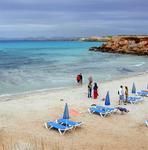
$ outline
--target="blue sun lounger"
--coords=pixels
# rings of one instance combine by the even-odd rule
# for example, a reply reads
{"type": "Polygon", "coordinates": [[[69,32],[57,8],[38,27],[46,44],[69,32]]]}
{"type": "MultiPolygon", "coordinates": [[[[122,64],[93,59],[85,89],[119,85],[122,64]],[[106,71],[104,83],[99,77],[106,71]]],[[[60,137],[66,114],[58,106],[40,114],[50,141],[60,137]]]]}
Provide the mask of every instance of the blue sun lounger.
{"type": "Polygon", "coordinates": [[[139,92],[137,92],[138,95],[143,96],[144,96],[148,97],[148,91],[142,90],[139,92]]]}
{"type": "Polygon", "coordinates": [[[58,130],[61,135],[64,135],[65,132],[72,129],[72,127],[68,126],[66,126],[59,124],[55,122],[48,122],[44,124],[46,125],[44,126],[48,129],[49,129],[53,128],[58,130]]]}
{"type": "Polygon", "coordinates": [[[139,103],[137,102],[142,102],[143,100],[144,99],[140,96],[129,96],[128,98],[128,102],[132,104],[139,103]]]}
{"type": "Polygon", "coordinates": [[[57,123],[71,127],[74,127],[75,128],[83,124],[81,123],[83,122],[75,122],[68,119],[64,119],[63,118],[56,120],[57,123]]]}
{"type": "Polygon", "coordinates": [[[94,106],[99,109],[103,109],[107,110],[111,112],[116,112],[117,111],[116,108],[108,107],[98,105],[94,106]]]}
{"type": "Polygon", "coordinates": [[[98,114],[102,117],[105,117],[109,114],[111,114],[111,111],[103,108],[101,109],[100,109],[96,107],[90,107],[88,110],[88,111],[90,114],[94,113],[98,114]]]}
{"type": "Polygon", "coordinates": [[[145,121],[145,122],[148,127],[148,120],[145,121]]]}

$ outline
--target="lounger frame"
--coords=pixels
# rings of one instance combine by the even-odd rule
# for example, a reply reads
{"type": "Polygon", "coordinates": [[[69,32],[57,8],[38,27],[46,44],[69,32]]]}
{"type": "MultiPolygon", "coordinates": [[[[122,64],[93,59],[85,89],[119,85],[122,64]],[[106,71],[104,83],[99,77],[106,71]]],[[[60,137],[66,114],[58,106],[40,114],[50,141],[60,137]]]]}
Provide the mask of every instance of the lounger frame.
{"type": "MultiPolygon", "coordinates": [[[[61,130],[56,128],[62,136],[63,135],[64,135],[66,131],[71,130],[72,130],[72,127],[68,127],[67,129],[61,130]]],[[[55,127],[53,126],[48,126],[47,123],[48,122],[44,123],[46,129],[50,130],[51,129],[55,127]]]]}
{"type": "Polygon", "coordinates": [[[91,111],[89,107],[88,112],[91,114],[97,113],[98,114],[103,118],[112,113],[110,112],[112,111],[107,111],[104,113],[99,112],[91,111]]]}

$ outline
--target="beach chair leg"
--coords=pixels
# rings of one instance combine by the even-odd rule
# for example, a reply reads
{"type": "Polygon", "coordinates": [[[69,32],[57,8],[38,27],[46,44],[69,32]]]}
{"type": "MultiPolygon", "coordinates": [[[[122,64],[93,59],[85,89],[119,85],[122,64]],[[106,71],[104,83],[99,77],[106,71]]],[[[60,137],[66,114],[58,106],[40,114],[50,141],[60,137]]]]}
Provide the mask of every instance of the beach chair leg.
{"type": "MultiPolygon", "coordinates": [[[[61,131],[62,135],[64,135],[67,130],[64,130],[63,134],[61,131]]],[[[72,129],[71,128],[71,130],[72,130],[72,129]]]]}
{"type": "Polygon", "coordinates": [[[89,114],[92,114],[93,112],[92,113],[90,109],[88,109],[89,114]]]}
{"type": "Polygon", "coordinates": [[[105,117],[110,113],[105,113],[104,117],[105,117]]]}
{"type": "Polygon", "coordinates": [[[45,128],[48,129],[47,123],[44,123],[45,128]]]}
{"type": "Polygon", "coordinates": [[[110,112],[105,115],[111,115],[113,113],[110,112]]]}
{"type": "Polygon", "coordinates": [[[101,112],[100,115],[103,119],[104,117],[102,113],[101,112]]]}
{"type": "Polygon", "coordinates": [[[105,117],[109,114],[113,113],[109,111],[107,111],[104,116],[105,117]]]}
{"type": "Polygon", "coordinates": [[[64,130],[63,134],[59,128],[58,130],[60,134],[60,135],[64,135],[65,131],[64,130]]]}
{"type": "Polygon", "coordinates": [[[54,127],[50,126],[52,127],[48,128],[48,130],[52,129],[54,127]]]}
{"type": "Polygon", "coordinates": [[[48,127],[47,123],[44,124],[46,129],[50,130],[50,129],[54,127],[52,126],[48,127]]]}

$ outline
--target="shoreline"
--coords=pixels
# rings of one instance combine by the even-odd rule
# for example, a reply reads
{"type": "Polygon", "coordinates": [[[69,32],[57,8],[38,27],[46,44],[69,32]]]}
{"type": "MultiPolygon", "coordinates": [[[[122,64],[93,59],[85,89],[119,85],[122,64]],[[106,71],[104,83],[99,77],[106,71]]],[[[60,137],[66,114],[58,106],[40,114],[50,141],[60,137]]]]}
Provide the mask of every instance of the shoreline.
{"type": "MultiPolygon", "coordinates": [[[[29,95],[27,96],[34,94],[41,94],[51,92],[59,91],[64,90],[68,90],[66,89],[72,88],[76,89],[82,87],[87,87],[87,84],[85,83],[81,86],[77,85],[77,83],[74,85],[68,86],[68,85],[64,87],[49,88],[36,90],[26,91],[18,93],[8,94],[0,94],[0,103],[1,101],[2,103],[1,98],[5,98],[18,97],[25,96],[29,95]]],[[[137,73],[137,72],[130,75],[125,76],[127,75],[118,78],[116,79],[112,78],[114,79],[110,79],[101,81],[101,83],[105,83],[110,82],[117,80],[127,79],[133,77],[143,75],[148,74],[148,71],[144,71],[144,72],[137,73]]],[[[100,81],[99,79],[98,81],[100,81]]]]}

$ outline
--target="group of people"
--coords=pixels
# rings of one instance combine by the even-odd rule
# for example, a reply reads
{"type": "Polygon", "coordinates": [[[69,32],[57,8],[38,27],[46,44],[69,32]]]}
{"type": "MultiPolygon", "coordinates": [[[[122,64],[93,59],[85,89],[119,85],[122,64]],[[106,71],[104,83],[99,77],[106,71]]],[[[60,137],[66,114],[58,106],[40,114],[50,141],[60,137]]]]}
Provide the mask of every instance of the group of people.
{"type": "Polygon", "coordinates": [[[88,84],[88,98],[92,98],[92,94],[93,94],[93,98],[96,99],[98,98],[98,86],[96,82],[95,82],[93,86],[92,83],[93,85],[93,81],[92,77],[89,77],[88,80],[89,81],[88,84]]]}
{"type": "MultiPolygon", "coordinates": [[[[97,99],[98,97],[98,86],[96,82],[95,82],[93,86],[93,78],[90,76],[88,79],[88,98],[92,98],[97,99]]],[[[119,100],[119,104],[120,106],[123,102],[124,104],[128,103],[128,88],[129,87],[125,86],[125,90],[121,84],[119,91],[118,90],[119,100]]],[[[78,74],[76,78],[77,82],[77,83],[82,85],[83,81],[83,77],[81,72],[80,74],[78,74]]]]}
{"type": "MultiPolygon", "coordinates": [[[[98,97],[98,86],[96,82],[95,82],[93,86],[93,78],[90,76],[88,79],[88,98],[92,98],[93,97],[95,99],[99,98],[98,97]]],[[[80,74],[77,75],[76,79],[78,84],[82,84],[83,77],[81,72],[80,74]]]]}
{"type": "Polygon", "coordinates": [[[128,103],[128,88],[129,87],[125,86],[125,91],[124,89],[122,85],[121,84],[119,91],[118,90],[119,100],[119,104],[120,106],[123,102],[124,104],[128,103]]]}

